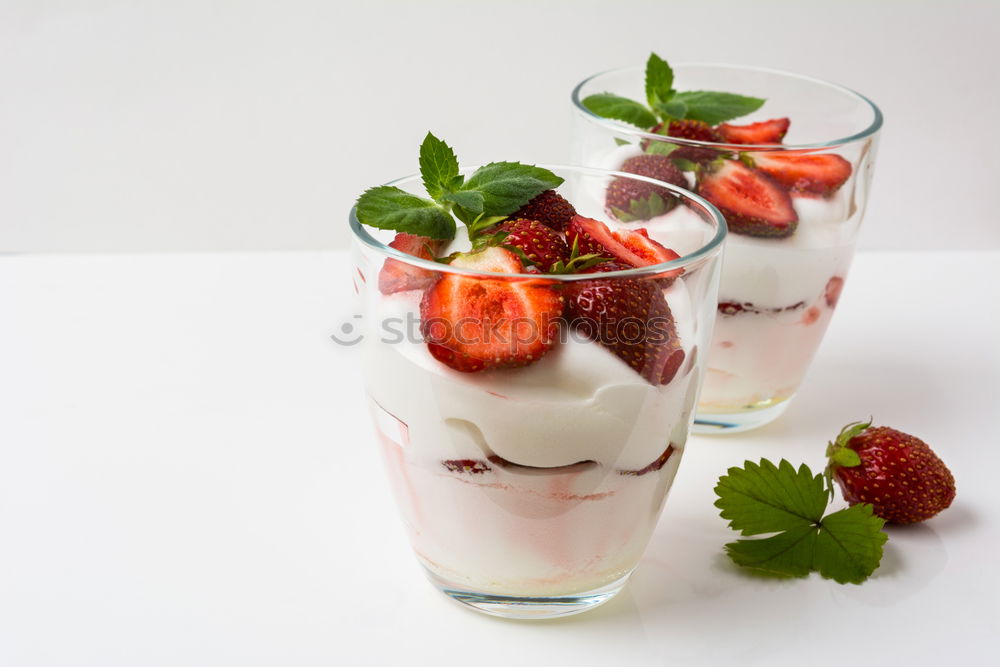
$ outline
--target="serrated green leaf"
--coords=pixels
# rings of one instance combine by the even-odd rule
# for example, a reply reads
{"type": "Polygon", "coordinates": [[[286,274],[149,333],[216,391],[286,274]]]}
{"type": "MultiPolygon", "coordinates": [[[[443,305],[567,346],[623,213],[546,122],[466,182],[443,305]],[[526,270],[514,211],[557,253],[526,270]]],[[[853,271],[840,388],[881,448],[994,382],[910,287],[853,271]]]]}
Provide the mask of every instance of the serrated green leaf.
{"type": "Polygon", "coordinates": [[[657,123],[657,118],[650,110],[638,102],[609,93],[602,93],[589,96],[582,101],[583,106],[600,117],[623,121],[646,131],[657,123]]]}
{"type": "Polygon", "coordinates": [[[654,108],[658,115],[665,120],[672,119],[683,119],[687,117],[688,111],[688,105],[682,100],[678,98],[684,93],[676,93],[673,99],[666,102],[657,104],[654,108]]]}
{"type": "Polygon", "coordinates": [[[630,142],[626,140],[616,137],[613,139],[617,146],[630,145],[630,142]]]}
{"type": "Polygon", "coordinates": [[[817,538],[812,565],[822,576],[833,579],[839,583],[861,583],[871,575],[878,566],[883,554],[883,546],[888,537],[882,530],[886,521],[873,514],[873,507],[869,504],[859,504],[830,514],[822,519],[822,527],[817,538]]]}
{"type": "Polygon", "coordinates": [[[476,191],[472,191],[460,190],[460,191],[444,194],[442,200],[453,202],[467,211],[477,215],[483,213],[484,201],[484,196],[482,192],[476,191]]]}
{"type": "Polygon", "coordinates": [[[623,211],[616,207],[612,207],[612,211],[620,222],[631,222],[641,220],[648,220],[662,215],[673,208],[676,203],[675,199],[665,200],[658,192],[651,192],[648,197],[630,200],[629,211],[623,211]]]}
{"type": "Polygon", "coordinates": [[[460,192],[480,192],[484,200],[482,214],[487,217],[508,215],[518,209],[543,191],[556,188],[565,180],[544,168],[512,162],[496,162],[484,166],[475,171],[463,185],[460,192]]]}
{"type": "Polygon", "coordinates": [[[688,172],[699,171],[699,165],[693,161],[682,158],[673,158],[672,160],[677,167],[682,171],[688,172]]]}
{"type": "Polygon", "coordinates": [[[655,53],[651,53],[647,62],[645,72],[645,90],[649,106],[654,109],[658,102],[667,102],[674,93],[672,89],[674,74],[669,64],[655,53]]]}
{"type": "Polygon", "coordinates": [[[356,205],[356,214],[359,221],[368,226],[430,237],[436,239],[454,239],[456,226],[450,214],[433,201],[421,198],[392,186],[377,186],[366,191],[358,199],[356,205]]]}
{"type": "Polygon", "coordinates": [[[432,199],[440,200],[443,194],[450,190],[454,181],[459,175],[459,166],[457,158],[451,148],[443,141],[428,132],[420,147],[419,160],[421,176],[426,190],[432,199]]]}
{"type": "Polygon", "coordinates": [[[804,464],[796,471],[787,460],[782,459],[778,466],[763,458],[758,465],[747,460],[744,468],[730,468],[725,476],[720,478],[714,490],[719,497],[715,504],[721,511],[722,518],[729,520],[730,527],[744,535],[753,535],[783,531],[817,523],[821,519],[829,498],[824,487],[822,475],[814,475],[804,464]]]}
{"type": "Polygon", "coordinates": [[[685,118],[704,121],[710,125],[714,125],[749,114],[758,109],[764,104],[765,99],[722,92],[708,91],[687,91],[677,93],[672,100],[682,102],[687,106],[685,118]]]}
{"type": "Polygon", "coordinates": [[[650,140],[645,149],[646,154],[669,155],[680,147],[678,145],[665,141],[650,140]]]}
{"type": "Polygon", "coordinates": [[[740,540],[725,545],[726,551],[734,562],[740,566],[752,569],[761,574],[778,577],[803,577],[811,572],[818,532],[814,526],[809,525],[795,528],[764,539],[740,540]]]}
{"type": "Polygon", "coordinates": [[[726,551],[734,562],[760,574],[789,577],[804,576],[813,570],[840,583],[861,583],[879,566],[887,536],[882,531],[885,522],[873,514],[871,505],[858,505],[823,516],[828,500],[821,475],[814,476],[804,464],[796,471],[785,459],[777,466],[763,459],[758,465],[748,461],[743,468],[731,468],[715,488],[723,518],[730,519],[730,526],[746,535],[776,533],[764,539],[743,539],[726,545],[726,551]]]}

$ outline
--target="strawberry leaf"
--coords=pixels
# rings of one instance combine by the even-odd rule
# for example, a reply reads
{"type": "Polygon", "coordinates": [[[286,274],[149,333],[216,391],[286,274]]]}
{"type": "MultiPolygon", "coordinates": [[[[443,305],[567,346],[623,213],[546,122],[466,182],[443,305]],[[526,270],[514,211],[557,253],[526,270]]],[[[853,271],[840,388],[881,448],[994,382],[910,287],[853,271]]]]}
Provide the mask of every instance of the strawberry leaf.
{"type": "Polygon", "coordinates": [[[622,121],[643,129],[647,130],[657,123],[657,117],[641,103],[609,93],[602,93],[589,96],[582,101],[583,106],[596,115],[602,117],[622,121]]]}
{"type": "Polygon", "coordinates": [[[742,539],[725,545],[726,552],[736,564],[762,575],[784,577],[803,577],[813,570],[840,583],[861,583],[879,566],[887,536],[882,530],[885,521],[873,514],[871,505],[859,504],[824,516],[829,499],[822,475],[814,475],[805,464],[796,469],[784,459],[776,466],[763,458],[758,465],[747,460],[743,468],[731,468],[720,479],[715,489],[722,518],[730,520],[730,527],[744,535],[774,534],[762,539],[742,539]]]}

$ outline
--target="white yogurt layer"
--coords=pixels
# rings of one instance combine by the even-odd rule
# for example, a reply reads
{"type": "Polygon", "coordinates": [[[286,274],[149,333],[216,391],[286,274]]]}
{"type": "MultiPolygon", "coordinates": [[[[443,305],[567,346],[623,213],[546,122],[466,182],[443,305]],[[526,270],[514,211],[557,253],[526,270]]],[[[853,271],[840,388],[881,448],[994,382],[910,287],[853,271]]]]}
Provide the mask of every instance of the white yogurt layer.
{"type": "Polygon", "coordinates": [[[436,576],[474,590],[519,595],[559,595],[592,590],[623,577],[635,566],[648,540],[680,461],[694,405],[697,383],[691,363],[694,315],[683,279],[664,291],[688,358],[669,385],[653,386],[600,344],[568,336],[537,362],[524,368],[468,373],[454,371],[433,358],[419,339],[389,342],[380,330],[383,321],[419,323],[420,291],[375,296],[363,347],[367,387],[394,488],[418,556],[436,576]],[[449,470],[444,461],[477,460],[479,472],[449,470]],[[635,475],[658,460],[670,446],[671,454],[661,468],[635,475]]]}

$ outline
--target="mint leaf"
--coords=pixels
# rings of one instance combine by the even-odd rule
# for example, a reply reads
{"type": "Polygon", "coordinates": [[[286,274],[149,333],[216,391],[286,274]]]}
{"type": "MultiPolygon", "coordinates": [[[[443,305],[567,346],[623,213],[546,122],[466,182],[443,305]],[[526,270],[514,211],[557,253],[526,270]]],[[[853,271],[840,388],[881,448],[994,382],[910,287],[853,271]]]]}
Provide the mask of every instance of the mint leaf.
{"type": "Polygon", "coordinates": [[[609,93],[602,93],[589,96],[582,101],[583,106],[598,116],[625,122],[646,130],[657,123],[657,118],[651,111],[638,102],[609,93]]]}
{"type": "Polygon", "coordinates": [[[869,504],[859,504],[827,515],[822,521],[822,529],[818,535],[812,565],[822,576],[833,579],[839,583],[861,583],[878,567],[883,553],[883,546],[889,537],[882,531],[885,521],[873,514],[873,507],[869,504]]]}
{"type": "Polygon", "coordinates": [[[557,187],[565,180],[547,170],[539,167],[512,162],[498,162],[485,165],[474,172],[456,194],[463,193],[480,193],[483,199],[482,214],[487,217],[508,215],[514,212],[543,191],[557,187]]]}
{"type": "Polygon", "coordinates": [[[646,154],[669,155],[680,147],[676,144],[674,144],[667,141],[662,141],[650,140],[645,149],[646,154]]]}
{"type": "Polygon", "coordinates": [[[767,576],[800,577],[815,571],[840,583],[861,583],[879,566],[887,536],[882,531],[885,521],[873,514],[871,505],[861,504],[823,516],[829,499],[822,475],[814,475],[805,464],[796,469],[785,459],[776,466],[763,458],[758,465],[747,460],[743,468],[731,468],[720,479],[715,489],[722,518],[730,520],[729,526],[745,535],[774,534],[763,539],[739,540],[724,547],[735,564],[767,576]]]}
{"type": "Polygon", "coordinates": [[[444,200],[453,202],[469,212],[477,215],[483,213],[484,203],[485,198],[483,192],[473,191],[459,191],[446,194],[443,197],[444,200]]]}
{"type": "Polygon", "coordinates": [[[411,194],[393,186],[378,186],[365,191],[358,199],[356,205],[356,216],[362,224],[382,229],[387,229],[439,239],[453,240],[456,230],[456,225],[451,215],[436,203],[411,194]]]}
{"type": "Polygon", "coordinates": [[[747,460],[743,469],[733,467],[728,470],[726,476],[721,477],[715,489],[719,498],[714,505],[720,509],[722,518],[730,520],[729,526],[743,535],[752,535],[777,532],[814,524],[820,520],[828,501],[821,474],[814,476],[804,464],[796,471],[789,462],[783,459],[777,467],[767,459],[762,459],[759,465],[747,460]]]}
{"type": "Polygon", "coordinates": [[[684,119],[688,113],[688,106],[684,101],[680,100],[675,98],[663,103],[659,103],[655,105],[654,109],[664,120],[671,119],[684,119]]]}
{"type": "Polygon", "coordinates": [[[685,118],[704,121],[712,126],[756,111],[764,104],[765,100],[761,98],[751,97],[722,92],[704,91],[677,92],[672,101],[683,102],[687,107],[685,118]]]}
{"type": "Polygon", "coordinates": [[[674,74],[669,64],[655,53],[651,53],[647,62],[645,72],[645,90],[648,103],[651,108],[656,108],[658,102],[667,102],[674,93],[672,89],[674,74]]]}
{"type": "Polygon", "coordinates": [[[666,201],[658,192],[652,192],[648,197],[630,200],[628,212],[615,207],[611,207],[612,212],[620,222],[631,222],[641,220],[649,220],[664,214],[676,204],[676,200],[666,201]]]}
{"type": "Polygon", "coordinates": [[[432,199],[440,200],[443,194],[451,188],[453,180],[459,176],[459,166],[457,158],[451,148],[443,141],[428,132],[420,147],[419,159],[420,171],[425,189],[432,199]]]}

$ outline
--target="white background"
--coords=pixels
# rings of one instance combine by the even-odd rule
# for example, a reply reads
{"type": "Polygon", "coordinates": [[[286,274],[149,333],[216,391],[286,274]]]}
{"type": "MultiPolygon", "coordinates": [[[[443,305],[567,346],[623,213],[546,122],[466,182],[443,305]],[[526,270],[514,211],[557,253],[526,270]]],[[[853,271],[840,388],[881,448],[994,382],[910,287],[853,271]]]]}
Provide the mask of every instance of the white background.
{"type": "Polygon", "coordinates": [[[253,2],[191,0],[166,2],[4,0],[0,5],[0,251],[317,249],[346,246],[346,214],[355,196],[366,187],[416,170],[416,147],[428,128],[452,143],[466,164],[498,159],[559,163],[569,156],[570,90],[577,81],[596,71],[643,62],[651,49],[671,60],[735,62],[787,69],[842,83],[871,97],[884,109],[886,122],[863,244],[867,248],[1000,248],[1000,225],[989,202],[1000,175],[1000,92],[995,71],[1000,57],[1000,2],[753,2],[583,1],[253,2]]]}

